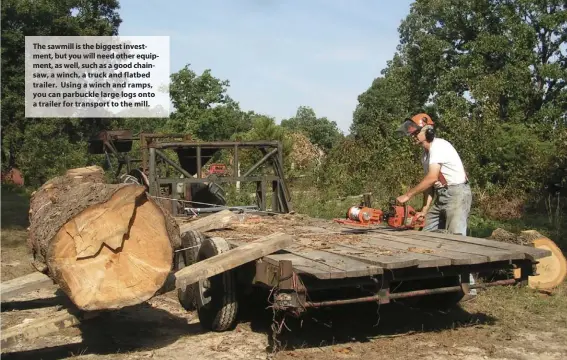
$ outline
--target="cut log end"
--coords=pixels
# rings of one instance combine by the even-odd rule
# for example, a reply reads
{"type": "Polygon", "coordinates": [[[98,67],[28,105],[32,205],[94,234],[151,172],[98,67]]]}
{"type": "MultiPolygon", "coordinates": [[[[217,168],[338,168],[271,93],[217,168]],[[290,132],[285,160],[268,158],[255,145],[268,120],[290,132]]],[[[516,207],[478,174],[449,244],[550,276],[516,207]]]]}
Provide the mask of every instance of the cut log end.
{"type": "Polygon", "coordinates": [[[532,245],[537,248],[550,251],[552,255],[538,260],[539,262],[536,266],[538,275],[536,276],[529,277],[528,282],[529,286],[535,289],[547,290],[555,288],[565,280],[567,276],[567,261],[562,252],[553,241],[545,237],[540,237],[531,240],[532,245]]]}
{"type": "Polygon", "coordinates": [[[163,284],[171,269],[173,252],[164,218],[159,207],[147,199],[140,205],[134,208],[134,193],[124,190],[116,193],[110,201],[90,208],[65,225],[57,234],[49,249],[49,257],[50,271],[78,307],[83,310],[115,309],[140,303],[152,297],[163,284]]]}
{"type": "Polygon", "coordinates": [[[141,303],[152,297],[163,285],[172,268],[173,249],[180,244],[179,228],[172,216],[146,194],[145,187],[131,184],[104,184],[98,168],[72,169],[65,176],[55,179],[38,190],[30,205],[35,210],[30,218],[30,245],[34,254],[34,264],[54,280],[79,309],[86,311],[116,309],[141,303]],[[49,198],[50,193],[54,194],[55,203],[49,198]]]}
{"type": "MultiPolygon", "coordinates": [[[[499,228],[493,231],[489,238],[499,241],[511,243],[524,246],[529,246],[544,250],[551,252],[551,255],[538,259],[538,263],[536,266],[537,275],[528,277],[528,286],[535,289],[544,290],[549,290],[555,288],[565,280],[567,276],[567,261],[562,252],[553,241],[535,230],[526,230],[517,235],[499,228]]],[[[514,275],[517,279],[521,277],[521,272],[518,268],[514,275]]]]}

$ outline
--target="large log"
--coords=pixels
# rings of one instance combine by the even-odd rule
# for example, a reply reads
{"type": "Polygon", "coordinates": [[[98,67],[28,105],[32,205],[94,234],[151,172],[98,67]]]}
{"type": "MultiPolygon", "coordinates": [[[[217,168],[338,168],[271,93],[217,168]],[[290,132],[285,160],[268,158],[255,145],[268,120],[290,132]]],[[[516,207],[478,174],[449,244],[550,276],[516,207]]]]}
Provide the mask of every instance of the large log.
{"type": "MultiPolygon", "coordinates": [[[[540,249],[549,251],[551,255],[538,260],[536,267],[537,275],[528,277],[528,286],[536,289],[545,290],[549,290],[554,288],[561,284],[567,277],[567,260],[558,246],[553,241],[534,230],[526,230],[517,234],[509,232],[500,228],[496,228],[488,238],[495,240],[525,246],[529,246],[540,249]]],[[[522,272],[518,268],[515,273],[515,277],[519,278],[522,272]]]]}
{"type": "Polygon", "coordinates": [[[30,221],[28,244],[33,252],[34,267],[54,280],[80,310],[116,309],[141,303],[152,297],[163,284],[172,268],[173,250],[180,246],[179,228],[173,217],[159,204],[147,196],[143,186],[132,184],[105,184],[103,171],[99,166],[69,170],[65,175],[50,180],[31,196],[29,217],[30,221]]]}

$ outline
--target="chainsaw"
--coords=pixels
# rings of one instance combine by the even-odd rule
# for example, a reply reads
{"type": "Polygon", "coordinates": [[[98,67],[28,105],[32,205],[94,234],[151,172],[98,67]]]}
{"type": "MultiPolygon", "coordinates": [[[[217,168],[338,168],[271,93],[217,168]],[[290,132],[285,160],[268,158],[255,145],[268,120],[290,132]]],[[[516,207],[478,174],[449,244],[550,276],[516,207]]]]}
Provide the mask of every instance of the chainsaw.
{"type": "Polygon", "coordinates": [[[390,202],[388,211],[367,207],[363,205],[353,206],[349,208],[344,219],[334,219],[335,222],[345,225],[368,227],[372,225],[380,225],[387,224],[389,227],[397,229],[407,229],[420,230],[424,225],[424,217],[417,217],[417,211],[412,207],[406,204],[399,206],[394,198],[390,202]]]}

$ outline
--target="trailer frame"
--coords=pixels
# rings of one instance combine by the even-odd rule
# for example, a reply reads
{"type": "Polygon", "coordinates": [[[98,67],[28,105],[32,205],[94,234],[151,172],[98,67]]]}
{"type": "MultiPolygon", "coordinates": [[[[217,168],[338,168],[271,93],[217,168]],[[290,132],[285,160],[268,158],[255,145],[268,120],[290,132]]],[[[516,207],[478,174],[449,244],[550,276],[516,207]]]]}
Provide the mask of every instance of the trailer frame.
{"type": "MultiPolygon", "coordinates": [[[[312,230],[295,236],[292,245],[248,263],[226,270],[237,284],[224,287],[248,293],[254,288],[262,288],[269,291],[272,308],[276,311],[298,317],[314,308],[337,306],[367,302],[381,304],[402,301],[442,308],[449,308],[468,298],[470,289],[482,289],[496,286],[527,285],[529,277],[537,275],[538,260],[551,255],[550,251],[527,246],[516,245],[485,239],[439,232],[428,232],[377,227],[362,229],[328,229],[322,222],[320,226],[301,226],[312,230]],[[338,234],[360,236],[360,243],[354,244],[328,241],[328,236],[338,234]],[[372,255],[376,249],[399,252],[389,255],[372,255]],[[321,240],[313,240],[313,236],[319,236],[321,240]],[[416,247],[425,251],[415,252],[416,247]],[[314,246],[323,243],[326,247],[314,246]],[[471,284],[471,273],[475,282],[471,284]]],[[[214,231],[209,235],[202,234],[206,238],[224,241],[233,250],[250,242],[238,240],[236,235],[224,237],[214,231]]],[[[204,327],[217,331],[222,331],[232,328],[226,324],[222,328],[204,322],[204,327]]],[[[195,293],[203,292],[202,281],[192,284],[195,293]]],[[[328,221],[328,226],[337,226],[328,221]]]]}

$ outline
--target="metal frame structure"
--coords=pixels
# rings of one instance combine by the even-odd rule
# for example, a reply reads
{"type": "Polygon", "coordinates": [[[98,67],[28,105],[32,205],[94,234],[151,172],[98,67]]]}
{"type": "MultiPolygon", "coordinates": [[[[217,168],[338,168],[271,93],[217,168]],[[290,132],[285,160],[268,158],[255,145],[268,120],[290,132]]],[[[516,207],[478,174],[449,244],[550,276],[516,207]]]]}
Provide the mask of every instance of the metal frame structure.
{"type": "Polygon", "coordinates": [[[168,134],[142,133],[138,136],[133,136],[130,130],[120,130],[118,131],[103,131],[90,141],[89,152],[97,154],[106,154],[108,164],[112,153],[117,159],[119,164],[114,177],[119,178],[124,166],[128,175],[147,186],[149,194],[156,197],[163,196],[163,188],[172,200],[171,210],[174,216],[179,215],[179,203],[192,200],[188,191],[178,192],[178,185],[183,185],[184,189],[192,184],[212,184],[215,189],[219,190],[218,184],[256,182],[256,199],[259,210],[268,211],[267,204],[268,188],[272,190],[272,213],[288,213],[292,211],[291,195],[286,183],[283,166],[283,147],[280,141],[218,141],[210,142],[194,141],[189,134],[168,134]],[[240,169],[239,154],[242,148],[255,148],[260,150],[264,156],[240,176],[234,173],[230,176],[213,176],[203,177],[203,166],[221,149],[234,150],[232,169],[240,169]],[[132,149],[132,142],[140,140],[141,159],[132,159],[128,154],[132,149]],[[158,169],[163,164],[177,172],[176,176],[161,176],[158,169]],[[274,175],[251,175],[264,165],[270,165],[274,175]],[[177,162],[166,154],[167,149],[175,151],[178,156],[177,162]],[[133,167],[134,162],[142,163],[140,167],[133,167]]]}

